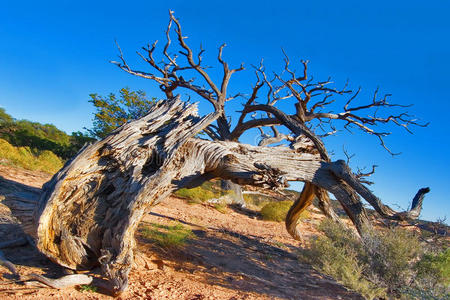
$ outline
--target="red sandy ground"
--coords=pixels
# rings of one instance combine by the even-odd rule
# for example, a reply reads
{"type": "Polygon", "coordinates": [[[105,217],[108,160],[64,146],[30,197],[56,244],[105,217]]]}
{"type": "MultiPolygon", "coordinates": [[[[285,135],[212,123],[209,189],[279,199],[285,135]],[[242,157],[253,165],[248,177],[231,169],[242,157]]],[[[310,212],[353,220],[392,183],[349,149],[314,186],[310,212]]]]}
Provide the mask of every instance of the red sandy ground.
{"type": "MultiPolygon", "coordinates": [[[[131,271],[128,291],[118,299],[363,299],[357,294],[349,291],[330,278],[319,273],[306,264],[299,262],[296,254],[301,244],[288,235],[282,223],[263,221],[245,213],[228,208],[225,213],[220,212],[211,205],[188,204],[183,200],[171,196],[166,202],[159,205],[142,220],[142,227],[147,223],[172,224],[177,221],[192,229],[195,235],[182,249],[167,250],[151,244],[137,233],[138,246],[136,267],[131,271]]],[[[78,288],[69,288],[62,290],[28,287],[19,282],[13,282],[8,270],[0,266],[0,299],[112,299],[112,297],[96,292],[82,291],[78,288]]],[[[64,275],[64,270],[38,253],[31,245],[2,250],[6,257],[16,265],[19,273],[25,278],[27,274],[36,273],[55,278],[64,275]]],[[[0,165],[0,174],[4,179],[39,188],[51,177],[46,174],[0,165]]],[[[0,241],[14,238],[22,234],[19,227],[11,217],[7,208],[0,203],[0,241]]],[[[299,225],[306,239],[315,234],[314,225],[322,216],[311,212],[311,218],[299,225]]],[[[0,194],[4,193],[5,184],[15,184],[3,180],[3,184],[0,188],[0,194]]],[[[93,270],[98,277],[99,270],[93,270]]]]}

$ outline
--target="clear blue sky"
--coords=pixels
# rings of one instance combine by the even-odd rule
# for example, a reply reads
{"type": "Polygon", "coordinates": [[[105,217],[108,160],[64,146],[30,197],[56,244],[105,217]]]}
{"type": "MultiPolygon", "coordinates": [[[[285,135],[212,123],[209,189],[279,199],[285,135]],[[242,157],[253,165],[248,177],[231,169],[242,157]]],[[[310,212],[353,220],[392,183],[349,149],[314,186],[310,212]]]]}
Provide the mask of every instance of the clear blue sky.
{"type": "MultiPolygon", "coordinates": [[[[404,154],[393,158],[381,148],[375,138],[348,134],[327,141],[328,147],[337,149],[335,159],[342,158],[341,148],[344,143],[349,151],[358,155],[353,159],[354,165],[363,166],[379,165],[372,188],[383,201],[406,208],[419,187],[431,186],[431,193],[426,197],[422,217],[432,220],[450,215],[449,187],[450,183],[449,158],[450,151],[448,114],[450,110],[450,17],[450,1],[434,1],[280,1],[4,1],[0,10],[0,106],[15,117],[53,124],[69,133],[90,126],[93,109],[88,101],[90,93],[107,94],[125,86],[144,90],[150,95],[160,96],[158,89],[153,83],[124,73],[107,61],[116,59],[115,38],[119,42],[130,62],[138,62],[135,50],[156,39],[163,40],[168,18],[168,10],[172,9],[181,21],[190,44],[197,48],[201,42],[209,54],[215,57],[217,47],[225,41],[228,45],[223,56],[236,65],[244,61],[248,67],[263,58],[269,68],[277,69],[281,61],[281,46],[293,58],[310,59],[310,71],[318,78],[332,76],[335,82],[342,84],[349,78],[353,87],[362,86],[368,93],[379,86],[383,93],[393,93],[392,102],[415,105],[409,110],[422,119],[431,123],[427,129],[416,128],[413,136],[397,129],[387,141],[391,148],[404,154]]],[[[236,77],[235,86],[248,89],[254,78],[244,76],[236,77]]],[[[202,111],[207,111],[208,106],[202,106],[202,111]]]]}

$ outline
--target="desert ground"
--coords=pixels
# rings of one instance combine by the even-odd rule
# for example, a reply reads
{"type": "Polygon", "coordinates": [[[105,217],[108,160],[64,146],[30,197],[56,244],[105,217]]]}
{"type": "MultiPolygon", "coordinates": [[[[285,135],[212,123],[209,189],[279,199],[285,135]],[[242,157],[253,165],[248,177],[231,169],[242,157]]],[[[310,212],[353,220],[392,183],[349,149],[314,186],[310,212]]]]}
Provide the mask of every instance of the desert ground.
{"type": "MultiPolygon", "coordinates": [[[[211,204],[189,204],[184,200],[171,196],[167,201],[159,205],[142,219],[141,228],[153,224],[168,225],[180,223],[192,230],[193,236],[182,247],[166,248],[152,243],[142,235],[142,231],[138,230],[136,234],[138,245],[136,256],[136,265],[131,272],[129,289],[118,299],[363,299],[360,295],[350,291],[329,277],[319,273],[306,264],[300,262],[297,257],[298,250],[304,244],[291,238],[281,223],[260,220],[255,213],[230,207],[220,211],[211,204]]],[[[95,290],[79,287],[59,290],[46,287],[27,286],[23,284],[30,274],[41,274],[51,278],[56,278],[70,272],[53,263],[29,244],[24,246],[3,249],[6,258],[16,265],[20,278],[15,277],[5,268],[0,265],[0,299],[113,299],[99,289],[95,290]]],[[[40,188],[51,176],[47,174],[29,171],[9,166],[0,165],[0,195],[15,189],[20,189],[24,185],[40,188]]],[[[0,241],[6,241],[24,235],[16,221],[10,214],[6,206],[0,204],[0,241]]],[[[323,217],[313,210],[308,218],[299,225],[306,241],[317,233],[313,226],[323,217]]],[[[100,278],[100,269],[95,269],[90,273],[97,278],[100,278]]]]}

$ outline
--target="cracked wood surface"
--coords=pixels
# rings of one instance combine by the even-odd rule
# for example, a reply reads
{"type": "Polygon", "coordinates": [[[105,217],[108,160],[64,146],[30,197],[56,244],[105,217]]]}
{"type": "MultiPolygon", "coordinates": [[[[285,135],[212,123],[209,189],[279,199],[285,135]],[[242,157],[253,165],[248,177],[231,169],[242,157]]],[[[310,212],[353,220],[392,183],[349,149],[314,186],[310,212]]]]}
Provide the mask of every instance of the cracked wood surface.
{"type": "Polygon", "coordinates": [[[227,179],[239,184],[246,184],[274,189],[286,187],[288,181],[303,181],[331,192],[341,203],[359,230],[370,225],[364,208],[355,191],[367,200],[375,196],[357,180],[343,161],[332,162],[324,161],[319,154],[302,153],[287,147],[266,147],[246,145],[237,142],[204,140],[193,137],[217,118],[217,114],[210,114],[200,119],[196,114],[197,106],[183,102],[178,98],[158,102],[145,117],[126,124],[104,139],[83,149],[73,160],[68,162],[44,187],[40,195],[31,189],[28,194],[13,194],[7,201],[13,213],[21,219],[28,233],[35,237],[37,248],[54,262],[71,269],[89,269],[100,264],[104,275],[109,279],[115,294],[121,293],[128,287],[128,276],[134,261],[133,251],[135,247],[134,233],[144,213],[149,211],[151,207],[168,197],[174,189],[200,183],[207,178],[227,179]]]}

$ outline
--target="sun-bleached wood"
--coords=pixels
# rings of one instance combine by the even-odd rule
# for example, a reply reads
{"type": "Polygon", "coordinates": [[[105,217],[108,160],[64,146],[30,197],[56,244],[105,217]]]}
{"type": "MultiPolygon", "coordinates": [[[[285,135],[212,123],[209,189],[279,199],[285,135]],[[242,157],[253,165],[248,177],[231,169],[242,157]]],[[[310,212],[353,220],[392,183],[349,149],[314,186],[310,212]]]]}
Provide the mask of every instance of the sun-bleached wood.
{"type": "MultiPolygon", "coordinates": [[[[418,196],[412,213],[396,213],[386,206],[380,206],[381,201],[359,182],[344,161],[327,162],[317,153],[306,153],[286,146],[272,147],[253,146],[231,141],[214,141],[195,138],[196,134],[205,128],[219,116],[215,113],[198,118],[196,105],[186,103],[177,98],[157,102],[145,117],[125,124],[104,139],[83,149],[44,185],[41,193],[35,190],[8,195],[4,202],[21,221],[26,232],[34,237],[38,249],[53,261],[67,268],[78,270],[88,269],[100,265],[115,294],[121,293],[128,287],[128,276],[133,264],[135,244],[134,234],[141,219],[152,207],[165,199],[177,188],[197,185],[206,179],[219,178],[243,185],[250,185],[271,189],[281,189],[287,186],[287,181],[301,181],[329,192],[341,203],[360,232],[370,225],[367,214],[357,194],[382,209],[391,218],[414,217],[421,206],[423,197],[418,196]]],[[[304,205],[311,202],[309,197],[304,205]]]]}

